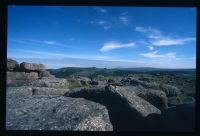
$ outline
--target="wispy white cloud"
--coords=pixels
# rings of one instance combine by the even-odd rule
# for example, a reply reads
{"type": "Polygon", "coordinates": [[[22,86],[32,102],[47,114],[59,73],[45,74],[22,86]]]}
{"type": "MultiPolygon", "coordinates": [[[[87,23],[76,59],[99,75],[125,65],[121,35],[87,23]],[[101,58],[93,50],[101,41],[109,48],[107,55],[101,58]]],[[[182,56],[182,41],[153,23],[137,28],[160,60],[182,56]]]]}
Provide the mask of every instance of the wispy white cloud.
{"type": "Polygon", "coordinates": [[[127,16],[120,16],[119,18],[122,23],[126,25],[128,24],[129,20],[127,16]]]}
{"type": "Polygon", "coordinates": [[[148,50],[154,50],[154,47],[152,46],[146,46],[150,49],[148,50]]]}
{"type": "Polygon", "coordinates": [[[146,28],[139,26],[135,28],[135,30],[146,35],[148,39],[148,41],[151,45],[156,46],[168,46],[179,45],[183,45],[189,42],[195,41],[197,39],[193,37],[185,37],[181,38],[171,37],[167,35],[164,35],[160,30],[153,28],[150,27],[146,28]]]}
{"type": "Polygon", "coordinates": [[[189,42],[197,40],[195,38],[191,37],[177,39],[173,38],[161,37],[160,38],[153,40],[151,40],[151,44],[155,46],[168,46],[179,45],[183,45],[189,42]]]}
{"type": "Polygon", "coordinates": [[[104,20],[99,20],[96,22],[100,25],[105,25],[106,23],[106,21],[104,20]]]}
{"type": "Polygon", "coordinates": [[[146,32],[147,30],[147,29],[143,27],[137,26],[135,29],[136,31],[141,32],[146,32]]]}
{"type": "Polygon", "coordinates": [[[100,50],[101,52],[105,52],[110,51],[115,49],[124,48],[130,48],[135,46],[135,43],[133,42],[127,43],[123,44],[125,43],[113,42],[108,42],[103,45],[103,46],[100,50]]]}
{"type": "Polygon", "coordinates": [[[176,59],[176,52],[171,52],[164,54],[158,54],[158,51],[152,51],[154,52],[144,53],[140,53],[140,55],[141,55],[148,58],[163,58],[172,59],[176,59]]]}
{"type": "Polygon", "coordinates": [[[42,42],[46,44],[53,45],[57,43],[54,41],[44,41],[42,42]]]}
{"type": "Polygon", "coordinates": [[[95,7],[96,10],[101,13],[107,13],[108,12],[105,8],[99,7],[95,7]]]}
{"type": "Polygon", "coordinates": [[[69,48],[73,47],[66,44],[64,44],[60,42],[49,40],[45,40],[41,41],[43,40],[28,39],[8,39],[13,42],[26,44],[29,45],[38,45],[36,46],[47,45],[52,46],[53,45],[63,47],[71,47],[69,48]]]}
{"type": "Polygon", "coordinates": [[[14,54],[11,53],[7,54],[11,57],[18,58],[42,58],[40,59],[49,58],[47,59],[52,58],[58,58],[56,59],[64,58],[68,58],[85,59],[90,59],[92,58],[94,60],[113,60],[114,58],[107,56],[103,55],[99,55],[89,54],[91,55],[83,54],[70,54],[60,53],[50,52],[34,50],[28,50],[20,49],[16,49],[14,54]]]}
{"type": "Polygon", "coordinates": [[[109,22],[105,20],[100,19],[100,20],[93,21],[89,22],[92,24],[96,24],[100,26],[105,30],[107,30],[111,28],[111,26],[109,22]]]}
{"type": "Polygon", "coordinates": [[[162,54],[154,53],[158,56],[159,55],[161,56],[157,57],[161,61],[155,61],[158,59],[154,60],[154,59],[146,61],[144,60],[131,60],[117,58],[113,57],[90,54],[91,55],[77,54],[71,54],[53,53],[41,51],[26,50],[22,50],[16,49],[12,55],[9,51],[7,56],[16,60],[21,63],[22,62],[42,63],[43,64],[48,68],[52,68],[71,67],[86,67],[115,68],[125,68],[144,67],[148,67],[169,68],[195,68],[195,62],[190,60],[191,59],[195,59],[195,57],[184,59],[170,59],[170,63],[168,63],[166,58],[162,57],[165,56],[172,56],[176,53],[170,52],[171,53],[162,54]]]}

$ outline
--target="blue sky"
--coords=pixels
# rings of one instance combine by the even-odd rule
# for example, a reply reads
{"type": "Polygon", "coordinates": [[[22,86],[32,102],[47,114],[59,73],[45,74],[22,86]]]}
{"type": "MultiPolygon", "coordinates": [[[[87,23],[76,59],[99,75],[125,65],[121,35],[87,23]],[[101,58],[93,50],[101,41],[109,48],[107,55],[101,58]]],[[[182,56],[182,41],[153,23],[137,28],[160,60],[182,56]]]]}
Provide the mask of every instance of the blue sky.
{"type": "Polygon", "coordinates": [[[10,6],[8,10],[8,43],[7,47],[8,57],[15,59],[20,63],[24,61],[45,64],[47,68],[76,67],[96,67],[119,68],[142,67],[173,68],[196,68],[196,8],[180,8],[126,7],[96,7],[62,6],[10,6]]]}

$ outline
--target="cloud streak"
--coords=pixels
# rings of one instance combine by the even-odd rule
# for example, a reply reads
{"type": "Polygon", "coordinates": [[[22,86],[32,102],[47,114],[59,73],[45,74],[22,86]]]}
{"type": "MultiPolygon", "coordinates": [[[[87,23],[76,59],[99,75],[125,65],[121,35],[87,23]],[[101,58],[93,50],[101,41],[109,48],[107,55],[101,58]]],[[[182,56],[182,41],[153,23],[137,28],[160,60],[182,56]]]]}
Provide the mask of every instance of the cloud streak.
{"type": "Polygon", "coordinates": [[[96,10],[101,13],[107,13],[108,12],[105,8],[99,7],[95,7],[96,10]]]}
{"type": "Polygon", "coordinates": [[[179,45],[183,45],[189,42],[194,41],[195,41],[195,38],[190,37],[186,38],[175,39],[171,38],[161,37],[160,38],[153,40],[151,40],[151,44],[155,46],[168,46],[179,45]]]}
{"type": "Polygon", "coordinates": [[[14,50],[14,53],[11,53],[7,54],[11,57],[18,58],[49,58],[47,59],[51,58],[55,58],[59,59],[64,58],[69,58],[86,59],[90,59],[92,58],[94,60],[113,60],[113,58],[108,56],[102,55],[94,55],[90,54],[92,55],[76,54],[66,54],[62,53],[48,52],[35,50],[31,50],[17,49],[19,50],[14,50]]]}
{"type": "Polygon", "coordinates": [[[105,20],[100,19],[100,20],[93,21],[89,22],[92,24],[96,24],[103,28],[105,30],[107,30],[111,28],[111,26],[109,22],[105,20]]]}
{"type": "Polygon", "coordinates": [[[154,50],[154,47],[152,46],[146,46],[150,49],[148,50],[154,50]]]}
{"type": "Polygon", "coordinates": [[[176,59],[176,53],[175,52],[171,52],[164,54],[158,54],[158,51],[152,51],[154,52],[144,53],[139,54],[141,55],[148,58],[165,58],[172,59],[176,59]]]}
{"type": "Polygon", "coordinates": [[[180,38],[176,38],[165,35],[163,35],[161,31],[157,29],[152,28],[150,27],[146,28],[139,26],[138,25],[135,29],[135,31],[145,34],[148,39],[148,41],[151,45],[156,46],[167,46],[182,45],[187,44],[189,42],[195,41],[196,39],[197,38],[191,37],[186,37],[180,38]]]}
{"type": "Polygon", "coordinates": [[[115,49],[124,48],[130,48],[135,46],[135,43],[133,42],[128,43],[124,44],[125,43],[111,42],[107,42],[107,44],[106,42],[100,50],[102,52],[107,52],[115,49]]]}
{"type": "Polygon", "coordinates": [[[56,46],[65,47],[73,47],[56,41],[48,40],[42,40],[28,39],[20,39],[14,40],[16,39],[11,39],[10,41],[18,43],[21,43],[29,45],[38,45],[36,46],[47,45],[52,46],[52,45],[56,46]]]}
{"type": "Polygon", "coordinates": [[[128,17],[126,16],[123,16],[119,17],[120,21],[124,24],[127,25],[129,21],[128,17]]]}
{"type": "Polygon", "coordinates": [[[142,33],[147,31],[148,30],[143,27],[137,26],[135,29],[136,31],[141,32],[142,32],[142,33]]]}

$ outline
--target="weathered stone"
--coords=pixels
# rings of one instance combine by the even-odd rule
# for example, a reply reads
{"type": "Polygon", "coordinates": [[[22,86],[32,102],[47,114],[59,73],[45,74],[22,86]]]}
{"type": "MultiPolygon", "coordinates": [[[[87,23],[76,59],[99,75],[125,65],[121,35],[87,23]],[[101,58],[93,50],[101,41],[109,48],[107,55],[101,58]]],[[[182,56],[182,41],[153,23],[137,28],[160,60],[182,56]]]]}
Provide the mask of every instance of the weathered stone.
{"type": "Polygon", "coordinates": [[[109,86],[105,87],[108,88],[106,89],[112,92],[114,96],[115,95],[116,95],[127,102],[128,105],[139,113],[140,113],[140,115],[144,117],[150,114],[155,113],[160,114],[160,110],[155,107],[148,102],[143,99],[139,97],[138,97],[134,91],[129,91],[122,87],[109,85],[109,86]]]}
{"type": "Polygon", "coordinates": [[[33,81],[38,79],[38,73],[34,72],[27,73],[23,72],[13,72],[7,71],[7,86],[21,86],[33,81]]]}
{"type": "Polygon", "coordinates": [[[32,71],[40,71],[45,69],[44,65],[42,64],[32,63],[28,63],[24,62],[20,64],[20,68],[21,70],[32,71]]]}
{"type": "Polygon", "coordinates": [[[26,81],[26,76],[25,72],[11,72],[7,71],[7,86],[18,86],[23,85],[26,81]]]}
{"type": "Polygon", "coordinates": [[[26,80],[35,80],[39,78],[38,73],[36,72],[32,72],[28,73],[24,73],[26,74],[26,80]]]}
{"type": "Polygon", "coordinates": [[[7,88],[6,92],[7,96],[31,96],[32,94],[32,90],[33,92],[32,87],[26,86],[21,86],[19,87],[7,87],[7,88]]]}
{"type": "MultiPolygon", "coordinates": [[[[161,90],[166,93],[167,97],[168,97],[176,96],[182,92],[179,91],[181,90],[176,87],[171,85],[165,84],[159,84],[155,82],[140,81],[140,80],[132,78],[129,82],[130,85],[136,86],[140,85],[146,88],[150,88],[154,89],[161,90]]],[[[122,81],[127,83],[129,81],[122,81]]]]}
{"type": "Polygon", "coordinates": [[[66,79],[64,79],[58,78],[60,79],[56,78],[54,79],[39,79],[35,81],[31,82],[30,86],[31,85],[37,87],[43,87],[58,88],[67,88],[68,87],[68,83],[66,79]]]}
{"type": "Polygon", "coordinates": [[[88,88],[83,89],[79,89],[71,90],[64,95],[67,96],[78,98],[84,98],[105,105],[109,112],[110,119],[113,125],[114,129],[114,130],[121,131],[142,131],[147,129],[145,125],[145,120],[144,120],[146,116],[154,113],[156,115],[161,113],[161,111],[143,99],[137,96],[134,91],[125,90],[123,87],[116,86],[116,87],[109,85],[110,86],[99,88],[94,88],[86,89],[88,88]]]}
{"type": "Polygon", "coordinates": [[[68,89],[55,88],[43,87],[33,87],[32,91],[33,89],[33,95],[61,95],[65,94],[68,90],[68,89]]]}
{"type": "Polygon", "coordinates": [[[169,97],[176,96],[182,92],[179,91],[181,90],[177,88],[177,87],[165,84],[164,85],[160,85],[159,88],[166,93],[167,97],[169,97]]]}
{"type": "Polygon", "coordinates": [[[16,70],[19,68],[19,64],[17,63],[18,62],[12,59],[8,58],[7,61],[7,70],[11,71],[16,70]]]}
{"type": "Polygon", "coordinates": [[[46,77],[52,79],[56,77],[52,75],[48,72],[49,71],[44,70],[42,70],[41,72],[40,70],[41,77],[46,77]]]}
{"type": "Polygon", "coordinates": [[[65,96],[78,97],[82,97],[91,100],[98,100],[103,103],[105,100],[105,103],[107,98],[109,101],[113,101],[114,104],[116,101],[121,102],[126,104],[128,108],[135,110],[142,116],[147,116],[148,114],[155,113],[160,114],[160,110],[146,101],[142,98],[137,96],[135,92],[131,90],[127,90],[125,87],[109,85],[105,87],[107,88],[98,88],[86,89],[76,90],[72,90],[66,93],[65,96]]]}
{"type": "Polygon", "coordinates": [[[138,96],[144,99],[156,107],[160,109],[163,109],[168,108],[168,99],[166,95],[163,91],[159,90],[151,89],[147,89],[139,85],[140,86],[135,87],[131,86],[125,86],[126,91],[127,90],[131,90],[135,92],[138,96]]]}
{"type": "Polygon", "coordinates": [[[80,131],[112,131],[113,128],[110,122],[107,109],[103,105],[86,100],[82,98],[73,98],[61,96],[38,96],[34,96],[18,97],[7,96],[6,113],[6,129],[9,130],[57,130],[80,131]]]}

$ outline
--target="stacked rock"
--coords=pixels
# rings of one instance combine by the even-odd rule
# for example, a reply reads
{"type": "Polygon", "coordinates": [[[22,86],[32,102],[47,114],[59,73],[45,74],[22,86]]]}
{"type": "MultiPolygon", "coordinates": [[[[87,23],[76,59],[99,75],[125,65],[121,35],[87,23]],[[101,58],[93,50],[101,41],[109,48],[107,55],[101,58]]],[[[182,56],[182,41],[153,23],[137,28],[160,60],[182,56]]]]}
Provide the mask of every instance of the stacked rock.
{"type": "Polygon", "coordinates": [[[18,64],[15,60],[8,58],[7,61],[7,86],[20,86],[28,82],[34,81],[38,79],[44,78],[48,78],[51,79],[55,77],[49,73],[49,72],[45,70],[45,66],[43,64],[29,63],[24,62],[20,64],[18,64]]]}

